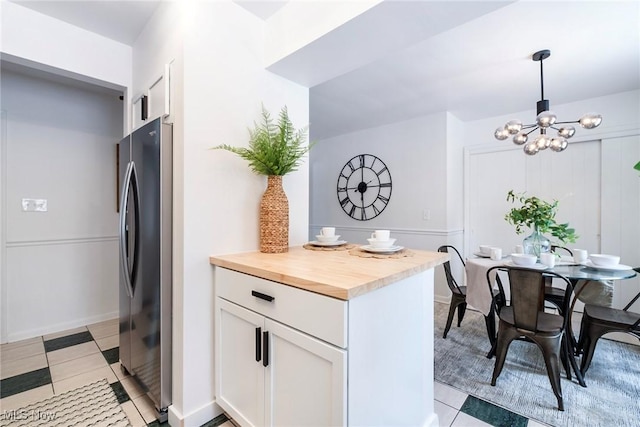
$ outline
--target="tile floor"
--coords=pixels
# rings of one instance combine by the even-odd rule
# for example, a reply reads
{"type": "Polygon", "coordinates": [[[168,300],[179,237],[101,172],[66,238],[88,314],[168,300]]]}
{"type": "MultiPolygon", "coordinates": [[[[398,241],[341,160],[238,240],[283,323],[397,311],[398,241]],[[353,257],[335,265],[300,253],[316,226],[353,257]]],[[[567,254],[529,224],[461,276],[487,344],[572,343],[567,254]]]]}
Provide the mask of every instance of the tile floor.
{"type": "MultiPolygon", "coordinates": [[[[148,426],[158,426],[153,405],[133,379],[122,372],[119,361],[119,352],[118,319],[98,323],[58,333],[6,344],[0,345],[0,416],[4,413],[79,387],[103,378],[108,380],[133,427],[148,426]]],[[[208,427],[220,426],[227,427],[234,427],[226,417],[222,416],[204,425],[208,427]]]]}
{"type": "MultiPolygon", "coordinates": [[[[107,378],[118,398],[133,427],[148,426],[158,426],[153,405],[130,377],[124,375],[120,368],[118,346],[118,323],[115,319],[79,328],[12,343],[4,344],[0,347],[0,412],[9,411],[90,383],[102,378],[107,378]]],[[[462,427],[501,426],[536,427],[544,425],[484,401],[479,397],[471,396],[445,384],[435,382],[435,409],[440,421],[440,426],[462,427]]],[[[234,427],[233,422],[223,415],[208,423],[206,427],[234,427]]]]}

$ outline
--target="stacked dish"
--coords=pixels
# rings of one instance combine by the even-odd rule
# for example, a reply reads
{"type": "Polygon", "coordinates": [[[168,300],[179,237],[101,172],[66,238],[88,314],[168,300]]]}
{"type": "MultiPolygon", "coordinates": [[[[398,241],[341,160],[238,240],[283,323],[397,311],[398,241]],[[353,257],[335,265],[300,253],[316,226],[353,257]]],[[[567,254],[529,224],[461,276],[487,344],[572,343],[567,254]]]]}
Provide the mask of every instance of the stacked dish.
{"type": "Polygon", "coordinates": [[[588,260],[583,264],[587,267],[600,270],[617,271],[628,270],[633,268],[627,265],[619,264],[620,257],[615,255],[601,254],[590,254],[588,260]]]}

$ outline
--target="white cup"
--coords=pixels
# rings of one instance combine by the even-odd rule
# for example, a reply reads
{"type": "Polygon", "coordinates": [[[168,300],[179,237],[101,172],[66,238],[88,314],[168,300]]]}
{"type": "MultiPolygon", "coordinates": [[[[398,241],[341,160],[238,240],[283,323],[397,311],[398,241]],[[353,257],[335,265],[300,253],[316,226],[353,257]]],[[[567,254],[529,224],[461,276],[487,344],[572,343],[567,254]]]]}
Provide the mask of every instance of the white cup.
{"type": "Polygon", "coordinates": [[[492,247],[488,245],[479,245],[480,253],[484,255],[490,256],[492,247]]]}
{"type": "Polygon", "coordinates": [[[501,260],[502,258],[502,249],[497,247],[492,247],[491,250],[491,254],[490,256],[492,260],[501,260]]]}
{"type": "Polygon", "coordinates": [[[374,239],[381,241],[385,241],[389,240],[390,236],[390,230],[376,230],[371,234],[371,238],[374,239]]]}
{"type": "Polygon", "coordinates": [[[556,260],[556,255],[552,253],[546,252],[540,254],[540,260],[542,264],[548,267],[552,268],[555,266],[556,260]]]}
{"type": "Polygon", "coordinates": [[[582,263],[586,261],[588,257],[588,251],[583,249],[573,249],[573,258],[576,263],[582,263]]]}
{"type": "Polygon", "coordinates": [[[326,237],[330,237],[335,235],[335,227],[323,227],[320,232],[321,235],[326,237]]]}
{"type": "Polygon", "coordinates": [[[525,253],[524,252],[524,248],[523,245],[516,245],[514,248],[514,253],[521,254],[525,253]]]}

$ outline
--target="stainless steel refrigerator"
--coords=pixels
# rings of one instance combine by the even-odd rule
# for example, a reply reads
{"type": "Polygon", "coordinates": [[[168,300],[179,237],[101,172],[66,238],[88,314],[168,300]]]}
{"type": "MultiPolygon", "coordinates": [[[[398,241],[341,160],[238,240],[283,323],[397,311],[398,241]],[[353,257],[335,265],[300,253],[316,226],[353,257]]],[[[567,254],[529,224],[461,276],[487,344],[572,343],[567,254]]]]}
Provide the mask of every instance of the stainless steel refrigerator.
{"type": "Polygon", "coordinates": [[[167,408],[171,403],[171,370],[172,270],[172,128],[160,118],[148,123],[120,141],[119,148],[120,205],[119,236],[120,247],[119,326],[120,330],[119,355],[123,370],[133,376],[154,403],[161,421],[166,421],[167,408]]]}

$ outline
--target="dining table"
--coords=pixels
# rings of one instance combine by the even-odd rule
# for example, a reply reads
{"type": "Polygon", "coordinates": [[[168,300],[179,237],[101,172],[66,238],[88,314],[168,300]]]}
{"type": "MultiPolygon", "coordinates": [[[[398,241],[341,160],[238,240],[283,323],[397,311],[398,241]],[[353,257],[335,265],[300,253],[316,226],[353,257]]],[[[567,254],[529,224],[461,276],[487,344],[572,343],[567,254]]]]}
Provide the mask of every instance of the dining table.
{"type": "MultiPolygon", "coordinates": [[[[490,317],[488,325],[493,321],[493,327],[487,327],[491,349],[487,355],[490,359],[493,355],[496,339],[495,320],[493,306],[493,295],[486,276],[487,271],[494,266],[518,266],[513,263],[509,255],[498,260],[476,255],[466,259],[465,268],[467,291],[466,299],[468,304],[478,310],[486,317],[490,317]]],[[[637,275],[633,268],[625,266],[613,268],[596,268],[590,262],[584,263],[577,263],[570,257],[565,256],[560,258],[554,267],[547,267],[538,263],[531,267],[546,272],[552,272],[566,277],[571,283],[575,291],[574,297],[568,315],[568,325],[571,325],[571,320],[575,305],[584,291],[588,288],[590,283],[606,281],[629,279],[637,275]],[[584,286],[577,286],[580,281],[584,281],[584,286]]],[[[569,337],[571,345],[569,345],[569,359],[581,386],[586,387],[584,379],[575,359],[576,355],[576,341],[571,328],[569,328],[569,337]]],[[[492,284],[501,278],[494,276],[490,278],[492,284]]]]}

